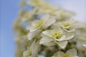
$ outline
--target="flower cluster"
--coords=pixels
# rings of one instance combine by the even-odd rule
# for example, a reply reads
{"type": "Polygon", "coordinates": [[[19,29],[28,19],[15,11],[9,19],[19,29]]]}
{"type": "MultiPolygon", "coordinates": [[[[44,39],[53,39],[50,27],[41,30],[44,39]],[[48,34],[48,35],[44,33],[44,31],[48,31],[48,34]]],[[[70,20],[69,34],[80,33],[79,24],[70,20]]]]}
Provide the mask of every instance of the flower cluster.
{"type": "Polygon", "coordinates": [[[71,19],[75,14],[73,12],[67,11],[49,3],[44,0],[29,0],[31,1],[25,0],[27,1],[23,1],[22,0],[21,5],[23,9],[21,10],[20,11],[17,19],[14,23],[14,32],[18,33],[17,34],[16,39],[15,37],[15,42],[16,42],[18,47],[15,54],[15,57],[41,57],[39,56],[48,57],[76,57],[82,56],[80,57],[85,57],[86,55],[86,23],[82,23],[73,19],[71,21],[71,19]],[[27,11],[29,10],[25,7],[29,7],[26,5],[29,5],[31,9],[31,10],[27,11]],[[75,50],[79,50],[78,51],[79,56],[77,54],[77,51],[75,50]]]}

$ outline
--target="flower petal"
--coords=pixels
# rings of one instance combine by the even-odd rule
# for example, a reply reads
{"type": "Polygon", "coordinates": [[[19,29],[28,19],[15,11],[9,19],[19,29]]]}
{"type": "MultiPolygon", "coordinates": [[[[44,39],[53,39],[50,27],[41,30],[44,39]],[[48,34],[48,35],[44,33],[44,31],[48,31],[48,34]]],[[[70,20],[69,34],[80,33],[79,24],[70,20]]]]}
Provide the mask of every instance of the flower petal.
{"type": "Polygon", "coordinates": [[[56,44],[52,42],[46,42],[48,43],[43,43],[43,45],[48,46],[52,46],[56,44]]]}
{"type": "Polygon", "coordinates": [[[73,38],[75,36],[74,33],[66,33],[66,37],[65,40],[69,40],[73,38]]]}
{"type": "Polygon", "coordinates": [[[39,47],[37,45],[32,53],[32,57],[36,57],[38,53],[39,49],[39,47]]]}
{"type": "Polygon", "coordinates": [[[61,30],[60,26],[56,25],[53,26],[55,26],[53,30],[56,32],[60,31],[61,30]]]}
{"type": "Polygon", "coordinates": [[[55,39],[47,38],[43,38],[40,40],[40,44],[41,44],[53,41],[55,39]]]}
{"type": "Polygon", "coordinates": [[[48,35],[46,36],[52,37],[51,34],[51,30],[47,30],[42,32],[44,35],[48,35]]]}
{"type": "Polygon", "coordinates": [[[54,23],[55,23],[56,19],[55,21],[55,18],[50,18],[45,25],[42,26],[43,29],[46,29],[47,28],[54,23]]]}
{"type": "Polygon", "coordinates": [[[75,48],[69,50],[65,53],[67,53],[71,52],[71,56],[77,56],[77,52],[75,48]]]}
{"type": "Polygon", "coordinates": [[[49,14],[46,14],[41,18],[46,22],[49,18],[50,17],[49,14]]]}
{"type": "Polygon", "coordinates": [[[36,24],[37,24],[41,21],[37,20],[34,20],[31,24],[32,26],[36,26],[36,24]]]}
{"type": "Polygon", "coordinates": [[[26,27],[26,30],[30,30],[32,26],[31,23],[30,25],[26,27]]]}
{"type": "Polygon", "coordinates": [[[65,55],[66,54],[61,51],[59,51],[53,54],[55,55],[52,56],[57,57],[61,57],[65,55]]]}
{"type": "Polygon", "coordinates": [[[86,26],[82,23],[78,23],[76,22],[72,27],[76,29],[78,28],[82,28],[86,26]]]}
{"type": "Polygon", "coordinates": [[[35,47],[36,40],[34,40],[30,47],[30,49],[32,52],[35,47]]]}
{"type": "Polygon", "coordinates": [[[66,46],[68,42],[69,41],[60,41],[56,43],[61,47],[59,48],[64,49],[66,46]]]}
{"type": "Polygon", "coordinates": [[[30,40],[39,33],[42,31],[40,30],[36,30],[36,31],[28,33],[28,40],[30,40]]]}
{"type": "Polygon", "coordinates": [[[86,43],[85,43],[83,45],[86,49],[86,43]]]}
{"type": "Polygon", "coordinates": [[[63,28],[65,31],[70,32],[74,32],[75,30],[76,29],[69,27],[71,28],[63,28]]]}
{"type": "Polygon", "coordinates": [[[61,57],[65,55],[66,54],[61,51],[58,51],[58,57],[61,57]]]}

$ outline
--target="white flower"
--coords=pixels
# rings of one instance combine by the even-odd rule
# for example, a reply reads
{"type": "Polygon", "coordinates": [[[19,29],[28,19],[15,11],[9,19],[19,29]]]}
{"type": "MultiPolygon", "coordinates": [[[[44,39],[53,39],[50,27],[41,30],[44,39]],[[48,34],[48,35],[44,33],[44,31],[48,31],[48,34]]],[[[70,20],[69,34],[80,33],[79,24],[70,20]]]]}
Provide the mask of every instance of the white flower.
{"type": "Polygon", "coordinates": [[[23,57],[37,57],[37,56],[39,49],[40,45],[38,41],[37,43],[34,41],[31,46],[27,48],[27,50],[23,52],[23,57]]]}
{"type": "Polygon", "coordinates": [[[64,49],[66,46],[68,41],[66,40],[68,40],[74,37],[75,36],[70,36],[70,32],[67,36],[65,34],[64,36],[63,29],[62,31],[60,27],[57,27],[52,30],[48,30],[41,32],[43,33],[42,36],[43,37],[40,41],[40,44],[47,45],[48,46],[55,45],[55,43],[59,45],[60,47],[60,48],[64,49]]]}
{"type": "Polygon", "coordinates": [[[32,32],[39,29],[46,29],[47,28],[54,23],[55,23],[55,18],[48,18],[51,17],[47,14],[43,16],[40,20],[36,20],[32,22],[29,28],[30,28],[30,32],[32,32]]]}
{"type": "Polygon", "coordinates": [[[74,29],[81,28],[85,27],[85,25],[83,23],[77,22],[73,20],[71,21],[72,20],[67,20],[69,21],[59,22],[59,24],[64,30],[68,32],[72,32],[76,30],[74,29]]]}
{"type": "Polygon", "coordinates": [[[52,57],[80,57],[76,55],[78,54],[77,53],[76,49],[71,49],[69,50],[65,53],[61,51],[56,52],[52,57]]]}
{"type": "Polygon", "coordinates": [[[44,0],[33,0],[29,1],[26,3],[34,7],[42,6],[46,3],[48,3],[44,0]]]}

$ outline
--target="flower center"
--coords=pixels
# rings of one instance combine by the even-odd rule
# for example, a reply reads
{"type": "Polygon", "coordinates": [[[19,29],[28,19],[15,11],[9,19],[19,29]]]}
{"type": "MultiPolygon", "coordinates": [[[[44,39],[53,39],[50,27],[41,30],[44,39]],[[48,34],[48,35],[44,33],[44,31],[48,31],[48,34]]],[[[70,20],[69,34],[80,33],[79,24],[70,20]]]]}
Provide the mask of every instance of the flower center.
{"type": "Polygon", "coordinates": [[[53,31],[52,32],[52,36],[56,38],[57,38],[64,32],[60,30],[60,31],[57,32],[53,31]]]}

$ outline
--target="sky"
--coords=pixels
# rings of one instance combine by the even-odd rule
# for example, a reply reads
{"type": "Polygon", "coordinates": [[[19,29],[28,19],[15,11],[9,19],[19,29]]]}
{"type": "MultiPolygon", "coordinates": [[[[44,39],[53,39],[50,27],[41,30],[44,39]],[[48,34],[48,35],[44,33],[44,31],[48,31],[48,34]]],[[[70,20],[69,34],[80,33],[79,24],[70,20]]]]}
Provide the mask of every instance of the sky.
{"type": "Polygon", "coordinates": [[[81,22],[86,22],[86,0],[47,0],[49,1],[55,5],[59,6],[64,9],[70,11],[74,12],[76,15],[74,16],[74,20],[77,20],[81,22]]]}
{"type": "MultiPolygon", "coordinates": [[[[12,33],[13,27],[12,25],[14,24],[12,24],[16,17],[17,17],[18,13],[18,12],[20,8],[18,5],[19,1],[22,1],[20,0],[1,0],[1,6],[0,4],[1,9],[0,10],[1,10],[0,14],[1,12],[0,16],[1,14],[0,20],[1,18],[0,23],[0,39],[1,37],[0,42],[0,47],[1,51],[0,49],[1,54],[0,52],[0,57],[14,57],[15,52],[16,48],[16,45],[14,41],[15,35],[12,33]]],[[[55,5],[62,6],[60,7],[65,9],[76,13],[76,17],[74,17],[75,19],[81,21],[82,22],[86,21],[86,0],[49,0],[47,1],[51,1],[49,2],[55,5]]]]}
{"type": "Polygon", "coordinates": [[[1,6],[0,4],[1,10],[1,15],[0,20],[1,18],[0,23],[1,21],[0,32],[1,32],[0,36],[1,40],[0,39],[1,43],[0,44],[1,48],[0,53],[1,51],[0,55],[1,53],[0,57],[14,57],[14,55],[16,47],[14,40],[15,35],[12,33],[13,27],[12,25],[14,24],[12,24],[15,19],[17,16],[17,14],[20,8],[18,6],[18,2],[21,0],[1,0],[1,6]]]}

